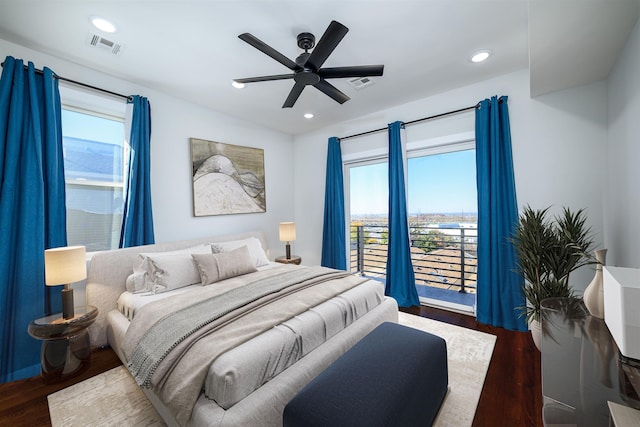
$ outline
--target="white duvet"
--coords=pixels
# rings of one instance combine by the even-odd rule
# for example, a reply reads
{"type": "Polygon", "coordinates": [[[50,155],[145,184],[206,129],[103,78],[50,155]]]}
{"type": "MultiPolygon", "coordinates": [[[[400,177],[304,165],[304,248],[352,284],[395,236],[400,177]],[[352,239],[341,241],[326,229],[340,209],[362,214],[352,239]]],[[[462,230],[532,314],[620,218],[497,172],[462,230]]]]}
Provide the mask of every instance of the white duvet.
{"type": "MultiPolygon", "coordinates": [[[[228,409],[352,323],[381,303],[384,298],[384,284],[374,281],[368,281],[348,291],[276,326],[262,334],[224,353],[210,365],[204,384],[204,393],[206,397],[213,400],[222,408],[228,409]]],[[[124,292],[118,299],[118,310],[131,321],[135,315],[136,311],[146,304],[187,292],[196,292],[203,287],[200,283],[157,294],[124,292]]],[[[260,269],[269,268],[279,264],[273,264],[260,269]]]]}

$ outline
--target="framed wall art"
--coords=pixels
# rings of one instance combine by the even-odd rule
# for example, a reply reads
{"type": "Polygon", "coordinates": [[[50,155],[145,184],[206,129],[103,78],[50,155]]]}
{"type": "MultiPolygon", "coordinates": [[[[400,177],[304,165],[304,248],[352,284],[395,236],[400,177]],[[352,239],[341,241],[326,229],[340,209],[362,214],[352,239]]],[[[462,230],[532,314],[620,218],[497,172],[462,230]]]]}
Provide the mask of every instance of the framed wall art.
{"type": "Polygon", "coordinates": [[[266,212],[264,160],[264,149],[253,148],[194,138],[190,138],[192,166],[194,216],[204,216],[249,213],[266,212]]]}

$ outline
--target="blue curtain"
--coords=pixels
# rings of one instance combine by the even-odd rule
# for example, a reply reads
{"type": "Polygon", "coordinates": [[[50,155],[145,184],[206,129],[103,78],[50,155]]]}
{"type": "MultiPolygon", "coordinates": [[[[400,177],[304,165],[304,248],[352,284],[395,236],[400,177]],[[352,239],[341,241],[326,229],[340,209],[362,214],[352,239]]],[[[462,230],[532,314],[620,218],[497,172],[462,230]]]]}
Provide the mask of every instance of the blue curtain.
{"type": "Polygon", "coordinates": [[[5,59],[0,82],[0,247],[2,251],[0,262],[0,382],[7,382],[37,375],[40,371],[40,342],[29,336],[27,330],[29,322],[46,314],[61,311],[60,288],[46,288],[44,278],[44,249],[66,245],[65,189],[61,123],[61,106],[57,80],[50,68],[38,73],[31,61],[26,68],[23,61],[9,56],[5,59]]]}
{"type": "Polygon", "coordinates": [[[343,172],[341,149],[339,139],[335,137],[330,137],[328,143],[328,152],[326,168],[326,178],[323,233],[321,265],[327,267],[343,270],[347,269],[346,261],[345,218],[343,172]]]}
{"type": "Polygon", "coordinates": [[[410,245],[407,210],[406,205],[406,192],[404,170],[404,152],[401,140],[401,131],[403,124],[399,122],[395,122],[388,125],[389,141],[389,170],[388,174],[389,186],[389,213],[388,251],[386,267],[387,272],[385,294],[394,298],[400,307],[407,307],[419,305],[419,300],[415,284],[415,278],[410,253],[410,245]]]}
{"type": "Polygon", "coordinates": [[[499,98],[495,96],[480,102],[476,112],[476,153],[478,204],[478,260],[477,283],[477,320],[483,323],[513,330],[526,331],[527,327],[523,318],[518,316],[517,307],[525,306],[525,300],[522,290],[522,277],[516,273],[517,256],[513,246],[509,241],[518,220],[518,213],[513,170],[509,116],[506,96],[499,98]]]}
{"type": "Polygon", "coordinates": [[[135,95],[129,101],[133,108],[129,144],[130,151],[129,158],[129,169],[123,214],[123,219],[119,247],[130,247],[154,243],[154,233],[151,198],[150,177],[150,143],[151,129],[150,106],[147,98],[135,95]]]}

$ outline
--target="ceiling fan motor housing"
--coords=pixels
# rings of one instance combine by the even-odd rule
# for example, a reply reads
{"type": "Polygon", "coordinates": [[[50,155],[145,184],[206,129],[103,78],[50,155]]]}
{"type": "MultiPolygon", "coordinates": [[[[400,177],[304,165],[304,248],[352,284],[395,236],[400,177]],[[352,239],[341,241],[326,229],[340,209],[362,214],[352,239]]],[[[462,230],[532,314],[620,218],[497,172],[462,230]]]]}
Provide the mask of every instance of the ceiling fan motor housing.
{"type": "Polygon", "coordinates": [[[300,33],[297,37],[297,43],[298,47],[305,50],[306,51],[313,48],[315,45],[315,37],[313,34],[306,32],[302,32],[304,33],[300,33]]]}
{"type": "Polygon", "coordinates": [[[314,70],[307,68],[296,72],[294,76],[294,81],[299,84],[306,85],[315,85],[320,81],[320,77],[316,73],[314,70]]]}
{"type": "Polygon", "coordinates": [[[308,52],[304,52],[297,57],[295,62],[301,68],[294,72],[294,81],[299,84],[306,85],[313,85],[317,84],[320,80],[316,70],[306,64],[307,60],[310,55],[308,52]]]}

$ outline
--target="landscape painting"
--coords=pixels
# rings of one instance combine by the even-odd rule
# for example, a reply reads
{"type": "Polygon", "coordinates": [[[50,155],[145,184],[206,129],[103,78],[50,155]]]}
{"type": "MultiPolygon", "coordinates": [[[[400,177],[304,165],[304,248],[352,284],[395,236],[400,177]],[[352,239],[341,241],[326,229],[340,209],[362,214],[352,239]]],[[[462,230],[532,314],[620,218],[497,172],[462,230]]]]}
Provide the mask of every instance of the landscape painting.
{"type": "Polygon", "coordinates": [[[264,160],[264,150],[256,148],[246,147],[199,139],[190,138],[191,150],[194,211],[195,216],[202,216],[266,212],[264,160]]]}

